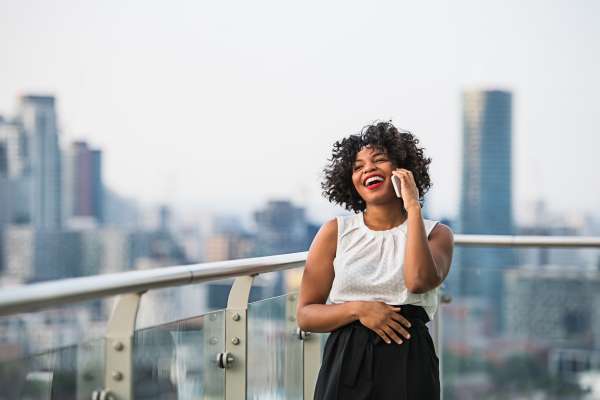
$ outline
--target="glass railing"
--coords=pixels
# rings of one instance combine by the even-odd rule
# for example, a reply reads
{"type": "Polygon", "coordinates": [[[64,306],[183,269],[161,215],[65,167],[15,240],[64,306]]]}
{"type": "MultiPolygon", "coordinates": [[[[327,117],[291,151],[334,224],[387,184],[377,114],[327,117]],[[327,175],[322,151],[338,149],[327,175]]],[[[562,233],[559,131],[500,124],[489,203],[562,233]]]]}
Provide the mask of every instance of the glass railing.
{"type": "MultiPolygon", "coordinates": [[[[311,399],[319,368],[326,335],[303,332],[298,328],[296,312],[298,294],[294,293],[255,302],[248,303],[253,280],[251,276],[241,276],[232,287],[226,309],[133,331],[136,313],[141,293],[120,295],[108,324],[107,337],[12,359],[0,359],[0,399],[69,399],[116,400],[139,399],[237,399],[311,399]],[[128,320],[129,328],[122,326],[128,320]]],[[[577,254],[570,250],[570,260],[579,259],[580,263],[574,266],[543,267],[526,264],[520,267],[482,264],[480,268],[464,267],[470,260],[459,251],[441,294],[442,302],[430,331],[440,357],[444,400],[473,399],[500,399],[595,400],[600,380],[600,314],[597,310],[600,298],[600,272],[591,264],[583,262],[590,253],[577,254]]],[[[275,258],[264,261],[241,260],[259,273],[285,268],[275,258]]],[[[518,251],[509,248],[493,253],[501,260],[520,262],[518,251]]],[[[298,266],[303,256],[286,255],[287,268],[298,266]]],[[[240,274],[246,266],[231,263],[224,266],[240,274]]],[[[206,267],[199,266],[191,273],[209,278],[206,267]]],[[[169,310],[164,303],[158,310],[169,310]]],[[[163,315],[157,320],[164,321],[169,315],[163,315]]],[[[176,309],[171,315],[182,315],[176,309]]]]}
{"type": "Polygon", "coordinates": [[[280,400],[278,399],[303,400],[303,342],[298,336],[298,327],[296,319],[297,293],[287,295],[249,304],[248,311],[248,340],[251,344],[248,349],[248,399],[280,400]]]}
{"type": "Polygon", "coordinates": [[[62,399],[90,399],[93,392],[103,386],[104,362],[104,339],[95,339],[78,344],[16,359],[0,362],[0,399],[32,399],[39,400],[62,399]]]}
{"type": "Polygon", "coordinates": [[[453,266],[445,291],[452,294],[452,302],[441,307],[443,352],[442,361],[443,394],[445,400],[472,399],[538,399],[552,400],[575,399],[599,399],[600,378],[600,272],[595,270],[556,268],[544,268],[468,269],[453,266]],[[470,290],[464,287],[465,282],[485,288],[493,287],[497,290],[470,290]],[[451,287],[463,284],[462,288],[451,287]]]}
{"type": "MultiPolygon", "coordinates": [[[[196,317],[134,331],[132,360],[133,368],[133,399],[203,399],[210,400],[225,399],[225,381],[226,369],[219,365],[218,356],[225,352],[225,310],[220,310],[196,317]]],[[[304,396],[305,343],[308,336],[299,330],[296,319],[297,293],[286,295],[248,304],[247,348],[247,399],[275,400],[280,399],[303,400],[304,396]]],[[[98,339],[0,363],[0,399],[92,399],[104,386],[104,339],[98,339]]],[[[319,334],[310,334],[309,338],[318,353],[312,360],[320,361],[322,344],[319,334]]],[[[314,364],[309,374],[315,376],[319,366],[314,364]]]]}
{"type": "Polygon", "coordinates": [[[135,331],[133,341],[133,394],[135,399],[204,399],[211,400],[224,399],[225,370],[217,367],[217,355],[224,351],[225,326],[223,310],[196,317],[135,331]]]}

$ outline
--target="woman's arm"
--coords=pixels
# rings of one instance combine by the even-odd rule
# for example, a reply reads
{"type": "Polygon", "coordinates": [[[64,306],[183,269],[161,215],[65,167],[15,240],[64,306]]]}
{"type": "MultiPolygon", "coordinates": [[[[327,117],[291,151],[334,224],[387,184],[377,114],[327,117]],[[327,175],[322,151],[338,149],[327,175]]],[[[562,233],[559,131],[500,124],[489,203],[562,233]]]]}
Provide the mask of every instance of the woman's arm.
{"type": "Polygon", "coordinates": [[[381,302],[354,301],[341,304],[325,304],[329,295],[334,278],[333,262],[336,256],[338,227],[336,219],[328,222],[320,229],[311,246],[309,251],[301,285],[297,313],[298,325],[302,330],[312,332],[330,332],[345,325],[357,320],[380,335],[389,344],[390,338],[398,343],[402,342],[393,330],[398,332],[407,338],[410,337],[406,331],[400,324],[411,326],[404,317],[396,313],[399,309],[381,302]]]}
{"type": "Polygon", "coordinates": [[[407,241],[405,257],[404,276],[407,289],[412,293],[417,294],[425,293],[440,286],[449,273],[453,253],[454,239],[453,234],[449,227],[438,223],[427,238],[426,232],[418,199],[418,191],[412,173],[404,169],[398,169],[393,173],[402,180],[402,196],[404,200],[404,206],[408,214],[407,231],[407,241]]]}
{"type": "Polygon", "coordinates": [[[418,294],[425,293],[440,286],[449,273],[453,252],[453,234],[449,227],[438,223],[427,238],[420,207],[416,207],[412,210],[408,210],[407,243],[405,256],[404,277],[407,288],[411,293],[418,294]]]}
{"type": "Polygon", "coordinates": [[[338,229],[336,219],[325,223],[319,231],[310,247],[302,280],[297,311],[298,325],[303,331],[318,332],[330,332],[357,319],[354,302],[336,305],[325,305],[331,289],[334,277],[333,261],[336,255],[337,245],[337,237],[338,229]]]}

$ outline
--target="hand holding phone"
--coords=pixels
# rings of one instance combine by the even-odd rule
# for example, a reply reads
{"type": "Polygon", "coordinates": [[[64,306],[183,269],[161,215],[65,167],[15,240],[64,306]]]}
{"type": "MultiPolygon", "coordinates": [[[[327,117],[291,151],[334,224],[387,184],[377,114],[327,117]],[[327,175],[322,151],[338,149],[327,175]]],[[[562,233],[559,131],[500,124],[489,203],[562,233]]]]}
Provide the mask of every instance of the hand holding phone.
{"type": "Polygon", "coordinates": [[[392,175],[392,181],[396,195],[397,195],[397,197],[401,198],[401,182],[399,178],[394,175],[392,175]]]}

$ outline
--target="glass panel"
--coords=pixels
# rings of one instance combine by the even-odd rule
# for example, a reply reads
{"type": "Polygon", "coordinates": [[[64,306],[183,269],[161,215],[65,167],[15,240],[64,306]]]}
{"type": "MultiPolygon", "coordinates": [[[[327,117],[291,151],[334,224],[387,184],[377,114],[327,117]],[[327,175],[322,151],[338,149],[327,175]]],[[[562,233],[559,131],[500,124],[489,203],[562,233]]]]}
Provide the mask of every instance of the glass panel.
{"type": "MultiPolygon", "coordinates": [[[[452,303],[442,306],[443,369],[444,399],[524,398],[557,399],[584,399],[600,398],[596,393],[600,379],[600,314],[598,307],[600,296],[600,272],[596,269],[579,268],[562,266],[528,266],[517,268],[468,268],[452,267],[444,292],[452,295],[452,303]]],[[[577,254],[576,250],[567,250],[568,254],[577,254]]]]}
{"type": "Polygon", "coordinates": [[[296,331],[298,327],[296,320],[297,292],[283,296],[249,304],[248,315],[248,399],[273,400],[277,399],[296,400],[303,400],[303,341],[298,339],[296,331]]]}
{"type": "Polygon", "coordinates": [[[31,355],[75,345],[82,342],[95,339],[106,335],[108,317],[114,305],[114,298],[84,302],[70,305],[50,308],[37,311],[0,317],[0,362],[10,359],[21,358],[31,355]]]}
{"type": "Polygon", "coordinates": [[[209,314],[141,330],[135,331],[133,364],[134,368],[134,395],[136,399],[179,399],[183,400],[200,399],[224,399],[225,371],[216,365],[217,354],[224,351],[224,340],[225,334],[224,311],[220,310],[209,314]]]}
{"type": "MultiPolygon", "coordinates": [[[[226,307],[226,302],[219,308],[211,307],[211,297],[214,293],[210,291],[210,286],[205,283],[198,284],[167,288],[149,291],[142,296],[136,320],[136,328],[140,330],[166,324],[176,320],[183,320],[210,313],[211,312],[221,310],[226,307]]],[[[227,288],[228,291],[231,284],[227,288]]]]}
{"type": "Polygon", "coordinates": [[[6,400],[19,399],[33,399],[38,400],[65,399],[90,400],[93,391],[102,389],[103,385],[104,339],[97,339],[91,341],[22,358],[3,361],[0,365],[0,399],[6,400]]]}
{"type": "MultiPolygon", "coordinates": [[[[164,324],[174,320],[180,320],[190,318],[226,308],[231,287],[236,278],[204,283],[149,291],[142,296],[136,322],[136,327],[142,329],[164,324]]],[[[254,302],[275,297],[275,286],[279,277],[274,273],[268,273],[257,276],[250,291],[249,301],[254,302]]]]}

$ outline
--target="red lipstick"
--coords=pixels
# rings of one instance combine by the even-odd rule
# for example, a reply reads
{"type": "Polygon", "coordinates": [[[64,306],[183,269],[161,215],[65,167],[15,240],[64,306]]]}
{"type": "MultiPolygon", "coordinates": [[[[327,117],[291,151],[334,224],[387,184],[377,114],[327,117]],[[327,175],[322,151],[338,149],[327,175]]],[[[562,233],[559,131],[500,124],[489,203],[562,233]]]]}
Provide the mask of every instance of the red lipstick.
{"type": "Polygon", "coordinates": [[[367,180],[368,179],[375,176],[380,176],[382,175],[378,174],[374,173],[376,174],[371,174],[367,176],[363,179],[363,186],[367,180]]]}
{"type": "Polygon", "coordinates": [[[371,190],[376,188],[380,186],[385,182],[383,181],[379,181],[381,182],[378,182],[372,185],[368,186],[365,187],[370,190],[371,190]]]}

